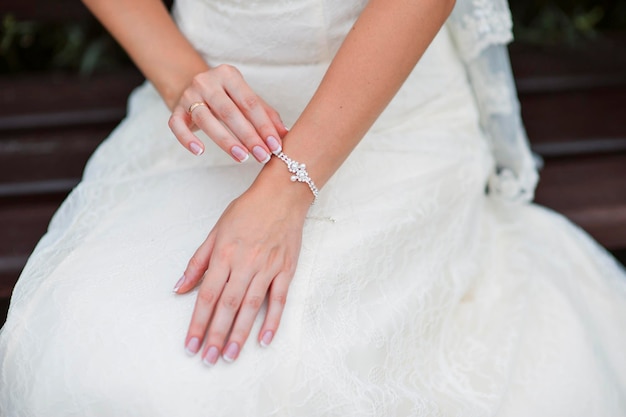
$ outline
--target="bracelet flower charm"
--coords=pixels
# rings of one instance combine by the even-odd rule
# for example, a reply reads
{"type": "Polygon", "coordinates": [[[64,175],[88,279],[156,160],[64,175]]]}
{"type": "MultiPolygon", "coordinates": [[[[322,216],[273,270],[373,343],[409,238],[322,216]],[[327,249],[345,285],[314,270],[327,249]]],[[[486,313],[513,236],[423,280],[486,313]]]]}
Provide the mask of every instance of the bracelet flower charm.
{"type": "Polygon", "coordinates": [[[289,172],[293,174],[290,178],[292,182],[301,182],[306,183],[309,187],[311,191],[314,196],[314,200],[312,204],[316,203],[319,192],[316,186],[313,181],[310,177],[304,163],[300,163],[290,158],[284,153],[281,151],[277,153],[276,152],[275,156],[282,160],[287,166],[289,172]]]}

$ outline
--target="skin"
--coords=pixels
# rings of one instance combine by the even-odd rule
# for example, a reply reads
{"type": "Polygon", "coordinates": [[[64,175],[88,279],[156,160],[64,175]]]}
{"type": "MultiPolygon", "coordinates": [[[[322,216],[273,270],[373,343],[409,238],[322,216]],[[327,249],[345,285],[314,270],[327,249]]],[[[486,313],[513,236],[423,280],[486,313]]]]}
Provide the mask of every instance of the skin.
{"type": "Polygon", "coordinates": [[[313,97],[291,130],[287,132],[276,112],[251,90],[237,69],[229,66],[209,67],[178,30],[160,0],[83,0],[118,40],[159,92],[173,113],[168,124],[181,144],[196,154],[201,153],[196,146],[205,147],[192,131],[199,127],[224,150],[239,161],[232,147],[240,147],[265,165],[248,190],[230,204],[191,259],[175,290],[179,293],[190,292],[202,279],[185,343],[186,350],[192,355],[200,352],[206,365],[215,364],[221,354],[229,362],[237,358],[264,299],[268,296],[268,309],[257,340],[263,345],[269,344],[276,333],[287,298],[288,288],[295,271],[301,244],[303,226],[313,195],[305,184],[292,183],[284,163],[276,158],[268,159],[269,153],[281,147],[292,159],[306,163],[309,174],[320,190],[358,143],[401,86],[447,18],[454,4],[454,0],[370,0],[341,46],[313,97]],[[192,103],[205,101],[208,106],[199,106],[189,115],[187,111],[192,103]],[[158,49],[145,48],[145,45],[160,45],[158,49]]]}

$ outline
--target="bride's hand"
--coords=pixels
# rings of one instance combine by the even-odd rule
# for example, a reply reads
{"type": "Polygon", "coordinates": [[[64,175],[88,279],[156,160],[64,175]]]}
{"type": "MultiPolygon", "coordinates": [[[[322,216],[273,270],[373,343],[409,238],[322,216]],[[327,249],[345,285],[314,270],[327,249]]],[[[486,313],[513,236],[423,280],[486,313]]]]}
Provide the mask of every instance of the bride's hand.
{"type": "Polygon", "coordinates": [[[200,156],[204,151],[204,143],[192,132],[200,128],[221,148],[239,162],[245,161],[251,153],[260,163],[266,163],[270,157],[270,153],[281,149],[281,139],[287,132],[278,113],[250,88],[239,71],[235,67],[228,65],[220,65],[197,75],[181,96],[173,111],[169,121],[169,126],[181,144],[193,153],[200,156]]]}
{"type": "Polygon", "coordinates": [[[221,354],[226,361],[235,360],[248,337],[255,319],[267,295],[268,297],[267,314],[256,340],[263,346],[268,345],[276,333],[286,300],[288,288],[294,274],[300,249],[303,224],[311,201],[309,190],[303,187],[302,194],[295,197],[300,201],[294,200],[294,188],[288,194],[277,190],[268,192],[253,186],[228,206],[204,242],[190,260],[183,276],[175,288],[176,293],[190,292],[202,278],[185,344],[188,354],[196,354],[204,343],[202,357],[205,364],[214,365],[221,354]]]}

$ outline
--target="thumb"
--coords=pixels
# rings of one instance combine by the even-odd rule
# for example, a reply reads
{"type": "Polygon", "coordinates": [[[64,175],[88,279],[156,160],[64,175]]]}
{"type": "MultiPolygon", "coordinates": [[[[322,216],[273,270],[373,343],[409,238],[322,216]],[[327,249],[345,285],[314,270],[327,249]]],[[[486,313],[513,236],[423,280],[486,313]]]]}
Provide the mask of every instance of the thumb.
{"type": "Polygon", "coordinates": [[[202,278],[208,267],[211,254],[215,243],[214,235],[212,232],[191,257],[183,274],[174,286],[173,292],[179,294],[183,294],[188,292],[194,288],[202,278]]]}

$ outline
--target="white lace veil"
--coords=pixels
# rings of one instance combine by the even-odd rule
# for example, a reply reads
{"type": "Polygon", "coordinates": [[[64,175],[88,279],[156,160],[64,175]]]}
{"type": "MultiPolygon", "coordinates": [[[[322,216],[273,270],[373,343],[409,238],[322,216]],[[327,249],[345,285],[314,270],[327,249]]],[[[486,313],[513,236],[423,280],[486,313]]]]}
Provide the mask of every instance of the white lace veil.
{"type": "Polygon", "coordinates": [[[522,202],[532,201],[538,176],[535,164],[521,120],[520,110],[506,46],[512,39],[512,20],[507,0],[457,0],[455,7],[447,23],[454,41],[465,64],[481,116],[481,126],[490,139],[492,150],[496,163],[495,170],[490,177],[488,187],[490,194],[509,201],[522,202]]]}

